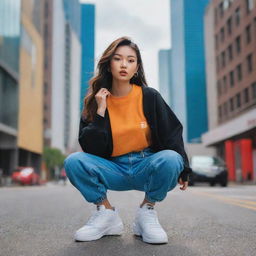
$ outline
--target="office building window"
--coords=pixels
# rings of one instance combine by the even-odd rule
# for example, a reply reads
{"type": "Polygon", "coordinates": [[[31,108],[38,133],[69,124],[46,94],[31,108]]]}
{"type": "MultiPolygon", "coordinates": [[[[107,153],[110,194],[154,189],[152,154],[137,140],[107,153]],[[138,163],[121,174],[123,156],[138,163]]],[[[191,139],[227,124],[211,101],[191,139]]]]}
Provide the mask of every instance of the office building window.
{"type": "Polygon", "coordinates": [[[45,18],[47,18],[49,13],[49,10],[48,3],[46,0],[44,8],[44,12],[45,18]]]}
{"type": "Polygon", "coordinates": [[[236,94],[236,104],[237,108],[240,108],[241,106],[241,100],[240,93],[236,94]]]}
{"type": "Polygon", "coordinates": [[[222,27],[220,31],[220,35],[221,41],[222,43],[225,39],[225,34],[224,27],[222,27]]]}
{"type": "Polygon", "coordinates": [[[239,36],[237,36],[235,41],[236,47],[236,51],[238,55],[241,51],[241,37],[239,36]]]}
{"type": "Polygon", "coordinates": [[[223,92],[226,93],[227,89],[227,80],[225,75],[223,78],[223,92]]]}
{"type": "Polygon", "coordinates": [[[216,34],[215,37],[215,48],[218,49],[218,34],[216,34]]]}
{"type": "Polygon", "coordinates": [[[249,44],[251,41],[251,25],[250,24],[246,27],[245,32],[246,43],[249,44]]]}
{"type": "Polygon", "coordinates": [[[218,21],[218,10],[216,7],[214,11],[215,21],[214,19],[215,25],[216,25],[218,21]]]}
{"type": "Polygon", "coordinates": [[[229,73],[230,83],[230,87],[233,87],[234,85],[234,71],[232,71],[229,73]]]}
{"type": "Polygon", "coordinates": [[[230,62],[233,58],[233,50],[232,45],[231,43],[228,47],[228,56],[230,62]]]}
{"type": "Polygon", "coordinates": [[[219,16],[222,18],[224,14],[224,9],[223,6],[224,8],[223,3],[222,1],[219,5],[219,16]]]}
{"type": "Polygon", "coordinates": [[[223,113],[224,111],[224,116],[227,116],[228,114],[228,104],[226,101],[224,104],[224,109],[223,113]]]}
{"type": "Polygon", "coordinates": [[[228,9],[230,4],[230,0],[224,0],[223,5],[223,7],[224,11],[228,9]]]}
{"type": "Polygon", "coordinates": [[[237,27],[240,23],[241,13],[240,12],[240,8],[237,8],[235,11],[235,23],[237,27]]]}
{"type": "Polygon", "coordinates": [[[249,89],[247,88],[245,88],[243,92],[244,98],[244,103],[248,103],[249,101],[249,89]]]}
{"type": "Polygon", "coordinates": [[[248,73],[251,73],[253,70],[252,55],[253,54],[249,54],[246,58],[247,62],[247,67],[248,73]]]}
{"type": "Polygon", "coordinates": [[[231,16],[227,21],[227,32],[230,36],[232,33],[232,21],[231,16]]]}
{"type": "Polygon", "coordinates": [[[242,79],[242,66],[240,63],[239,66],[238,64],[236,68],[237,72],[237,77],[238,81],[241,81],[242,79]]]}
{"type": "Polygon", "coordinates": [[[218,96],[222,95],[221,94],[221,82],[220,79],[217,83],[217,88],[218,96]]]}
{"type": "Polygon", "coordinates": [[[223,115],[226,116],[227,116],[228,112],[228,109],[227,102],[224,103],[223,112],[224,112],[223,115]]]}
{"type": "Polygon", "coordinates": [[[256,82],[255,82],[251,84],[251,88],[252,94],[253,99],[256,99],[256,82]]]}
{"type": "Polygon", "coordinates": [[[222,67],[226,67],[225,66],[226,62],[225,64],[226,55],[224,50],[221,54],[221,59],[222,67]]]}
{"type": "Polygon", "coordinates": [[[219,56],[217,56],[216,59],[216,70],[219,71],[219,56]]]}
{"type": "Polygon", "coordinates": [[[229,101],[230,111],[231,113],[234,109],[234,101],[232,97],[229,101]]]}
{"type": "MultiPolygon", "coordinates": [[[[0,67],[0,123],[1,123],[14,128],[17,128],[18,120],[17,122],[18,114],[18,104],[17,104],[19,96],[19,87],[17,81],[16,81],[4,70],[0,67]]],[[[0,143],[1,147],[3,145],[1,139],[0,138],[0,143]]]]}
{"type": "Polygon", "coordinates": [[[248,14],[254,7],[254,0],[245,0],[246,2],[246,10],[248,14]]]}
{"type": "Polygon", "coordinates": [[[223,118],[222,117],[222,107],[220,106],[218,107],[218,111],[219,119],[223,118]]]}

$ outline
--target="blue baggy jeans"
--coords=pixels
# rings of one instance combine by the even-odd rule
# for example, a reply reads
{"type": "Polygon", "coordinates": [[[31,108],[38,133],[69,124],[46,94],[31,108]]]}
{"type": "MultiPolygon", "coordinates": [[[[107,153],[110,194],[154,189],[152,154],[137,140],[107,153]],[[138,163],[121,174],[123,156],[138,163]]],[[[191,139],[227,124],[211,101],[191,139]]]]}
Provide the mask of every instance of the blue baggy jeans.
{"type": "Polygon", "coordinates": [[[172,150],[163,150],[155,153],[150,147],[137,152],[131,152],[120,156],[112,157],[109,160],[95,155],[83,152],[76,152],[69,155],[64,162],[64,166],[67,175],[72,185],[74,185],[81,193],[86,200],[95,204],[99,203],[107,198],[107,190],[123,191],[130,190],[137,190],[145,192],[145,197],[148,201],[153,202],[161,201],[166,197],[167,192],[175,188],[178,182],[178,178],[183,168],[184,162],[180,154],[172,150]]]}

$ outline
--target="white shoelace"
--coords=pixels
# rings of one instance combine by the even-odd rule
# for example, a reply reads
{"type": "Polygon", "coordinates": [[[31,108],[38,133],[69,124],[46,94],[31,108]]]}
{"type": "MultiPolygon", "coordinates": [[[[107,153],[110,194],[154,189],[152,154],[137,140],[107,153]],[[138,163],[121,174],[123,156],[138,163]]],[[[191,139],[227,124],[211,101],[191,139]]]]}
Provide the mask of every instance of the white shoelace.
{"type": "Polygon", "coordinates": [[[95,220],[102,214],[102,211],[96,210],[92,215],[92,217],[91,215],[88,221],[87,221],[86,225],[94,225],[95,220]]]}
{"type": "Polygon", "coordinates": [[[143,215],[144,222],[152,226],[153,227],[159,227],[160,225],[160,223],[159,223],[156,211],[151,209],[147,209],[149,210],[145,210],[143,213],[144,217],[143,215]]]}

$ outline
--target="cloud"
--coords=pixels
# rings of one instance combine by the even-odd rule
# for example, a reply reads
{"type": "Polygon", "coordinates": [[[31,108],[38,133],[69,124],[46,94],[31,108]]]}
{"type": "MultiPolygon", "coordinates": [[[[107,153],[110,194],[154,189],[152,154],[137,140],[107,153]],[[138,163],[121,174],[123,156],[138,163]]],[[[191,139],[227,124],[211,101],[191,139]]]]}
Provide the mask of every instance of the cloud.
{"type": "Polygon", "coordinates": [[[125,35],[134,35],[134,40],[143,41],[145,47],[159,44],[161,40],[165,35],[164,31],[158,28],[160,26],[145,23],[145,22],[142,18],[132,14],[132,8],[125,8],[117,2],[113,1],[111,6],[108,5],[109,1],[106,1],[105,4],[100,5],[96,11],[97,12],[98,22],[97,26],[99,29],[99,34],[104,31],[104,33],[108,32],[116,34],[120,34],[120,36],[125,35]]]}

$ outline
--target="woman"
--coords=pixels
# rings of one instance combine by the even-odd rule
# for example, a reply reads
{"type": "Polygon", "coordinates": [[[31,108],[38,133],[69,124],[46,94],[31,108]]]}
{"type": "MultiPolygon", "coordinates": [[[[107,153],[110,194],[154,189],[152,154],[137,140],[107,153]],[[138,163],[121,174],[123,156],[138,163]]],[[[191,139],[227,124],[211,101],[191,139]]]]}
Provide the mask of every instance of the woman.
{"type": "Polygon", "coordinates": [[[97,209],[84,226],[75,232],[75,241],[89,241],[98,239],[105,235],[120,235],[123,231],[123,224],[116,208],[112,206],[107,197],[107,190],[114,190],[118,191],[133,190],[145,191],[145,198],[137,210],[133,226],[133,233],[142,237],[143,241],[149,243],[168,243],[168,237],[159,222],[154,207],[155,203],[164,200],[168,192],[175,188],[178,181],[181,186],[180,190],[185,190],[188,185],[188,175],[191,171],[184,147],[182,135],[182,125],[156,89],[147,86],[140,52],[138,46],[128,37],[121,37],[110,44],[103,54],[97,66],[98,73],[90,81],[90,87],[84,102],[84,109],[80,119],[79,140],[83,152],[77,152],[70,155],[65,159],[65,169],[70,182],[78,189],[87,201],[97,205],[97,209]]]}

